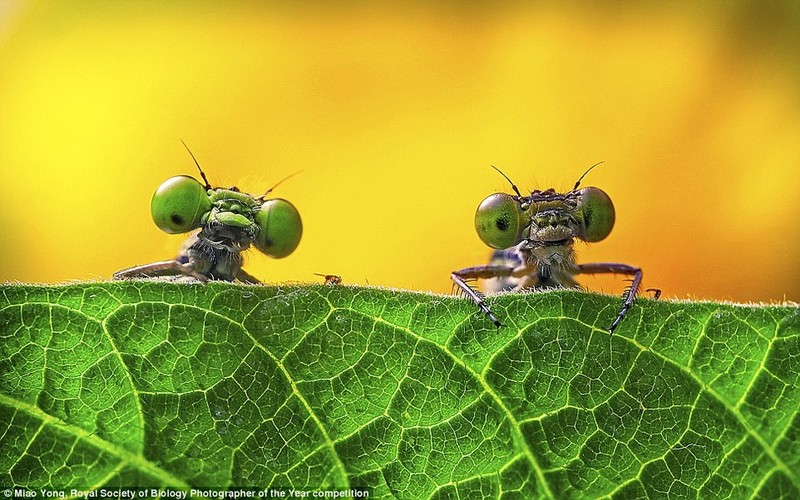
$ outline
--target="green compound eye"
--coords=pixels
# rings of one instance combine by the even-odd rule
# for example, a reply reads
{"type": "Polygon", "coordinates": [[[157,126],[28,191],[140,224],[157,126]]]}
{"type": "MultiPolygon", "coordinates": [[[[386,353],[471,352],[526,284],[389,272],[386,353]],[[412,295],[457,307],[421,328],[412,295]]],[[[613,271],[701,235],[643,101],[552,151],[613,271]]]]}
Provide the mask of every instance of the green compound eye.
{"type": "Polygon", "coordinates": [[[186,176],[175,176],[164,181],[155,192],[151,201],[151,215],[156,225],[165,232],[172,234],[184,233],[197,228],[201,225],[203,215],[211,209],[211,202],[204,186],[192,177],[186,176]]]}
{"type": "Polygon", "coordinates": [[[522,219],[523,214],[519,204],[511,195],[503,193],[496,193],[483,200],[477,210],[475,217],[475,225],[478,235],[485,244],[496,249],[503,249],[511,247],[521,242],[521,232],[523,228],[522,219]]]}
{"type": "Polygon", "coordinates": [[[254,245],[261,251],[272,258],[284,258],[293,252],[299,244],[302,234],[302,223],[299,213],[291,203],[283,199],[272,199],[266,201],[255,215],[255,221],[259,229],[254,245]]]}
{"type": "Polygon", "coordinates": [[[612,202],[609,196],[603,191],[594,187],[588,187],[580,191],[580,199],[578,207],[583,217],[585,228],[585,234],[582,239],[588,242],[597,242],[606,238],[610,233],[613,228],[615,220],[615,210],[612,202]]]}

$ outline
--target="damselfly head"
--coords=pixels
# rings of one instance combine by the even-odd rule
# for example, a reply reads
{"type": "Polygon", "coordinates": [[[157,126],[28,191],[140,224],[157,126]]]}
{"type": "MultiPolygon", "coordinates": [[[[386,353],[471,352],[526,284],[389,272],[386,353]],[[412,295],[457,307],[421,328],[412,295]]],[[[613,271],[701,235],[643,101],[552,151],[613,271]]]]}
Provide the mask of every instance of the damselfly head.
{"type": "Polygon", "coordinates": [[[281,180],[259,197],[245,193],[235,187],[225,189],[212,187],[195,157],[184,143],[186,148],[198,169],[205,185],[190,176],[181,175],[170,178],[163,182],[156,191],[151,201],[151,214],[154,221],[161,230],[171,234],[185,233],[200,228],[202,236],[215,241],[232,240],[252,245],[272,258],[282,258],[292,253],[298,245],[302,235],[302,222],[298,211],[289,201],[282,199],[264,199],[272,190],[295,173],[281,180]]]}
{"type": "Polygon", "coordinates": [[[552,188],[544,190],[533,190],[529,196],[523,196],[517,187],[502,171],[493,166],[511,185],[516,196],[504,193],[494,193],[482,201],[475,214],[475,228],[482,241],[492,248],[499,249],[510,248],[525,240],[546,245],[563,244],[575,237],[591,243],[606,238],[614,226],[615,214],[613,204],[607,194],[598,188],[592,187],[578,189],[583,178],[602,161],[592,166],[584,172],[569,192],[561,194],[552,188]]]}

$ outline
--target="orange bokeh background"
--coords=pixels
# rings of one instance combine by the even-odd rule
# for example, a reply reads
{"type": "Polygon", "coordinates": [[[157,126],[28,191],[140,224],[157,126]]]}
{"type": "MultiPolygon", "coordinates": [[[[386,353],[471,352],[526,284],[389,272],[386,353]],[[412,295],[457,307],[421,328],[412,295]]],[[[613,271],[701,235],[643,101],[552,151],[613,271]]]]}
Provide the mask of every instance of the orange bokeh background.
{"type": "MultiPolygon", "coordinates": [[[[489,253],[474,233],[473,212],[484,196],[509,186],[489,165],[497,165],[522,188],[569,188],[588,166],[604,160],[583,182],[608,191],[617,208],[617,226],[606,241],[578,246],[580,262],[611,261],[643,266],[646,287],[661,287],[666,297],[761,301],[800,300],[797,222],[800,218],[800,8],[798,2],[632,3],[587,7],[582,3],[398,3],[337,5],[287,2],[7,2],[0,5],[0,167],[4,192],[0,223],[0,280],[50,283],[108,278],[116,269],[173,257],[183,238],[161,233],[149,219],[149,199],[156,187],[171,175],[197,173],[180,141],[185,139],[213,183],[259,193],[287,174],[303,171],[273,192],[298,206],[306,228],[296,253],[277,262],[250,250],[245,269],[267,282],[320,282],[313,273],[340,274],[347,282],[449,293],[451,270],[484,263],[489,253]]],[[[587,277],[581,281],[589,288],[619,294],[623,279],[587,277]]]]}

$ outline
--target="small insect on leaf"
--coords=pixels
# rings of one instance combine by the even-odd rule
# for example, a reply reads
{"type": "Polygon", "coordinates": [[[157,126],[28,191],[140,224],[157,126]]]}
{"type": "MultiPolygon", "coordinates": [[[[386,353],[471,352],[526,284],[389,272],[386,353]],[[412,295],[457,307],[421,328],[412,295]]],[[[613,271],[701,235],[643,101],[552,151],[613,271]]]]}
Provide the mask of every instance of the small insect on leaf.
{"type": "MultiPolygon", "coordinates": [[[[641,268],[618,263],[599,263],[577,264],[573,247],[575,239],[591,243],[601,241],[609,235],[615,223],[615,209],[610,197],[601,189],[594,187],[579,189],[581,181],[598,163],[589,168],[578,180],[570,192],[560,193],[551,188],[546,190],[533,190],[529,196],[522,195],[516,185],[501,171],[494,167],[510,184],[515,194],[497,193],[490,195],[481,202],[475,214],[475,228],[480,239],[495,251],[490,264],[466,268],[453,272],[451,278],[461,291],[474,302],[485,315],[498,327],[502,324],[488,306],[483,295],[469,286],[468,281],[478,279],[491,280],[490,291],[577,287],[574,275],[608,273],[632,276],[630,287],[624,293],[622,307],[607,329],[613,333],[635,301],[643,276],[641,268]]],[[[660,296],[660,291],[656,290],[653,298],[660,296]]]]}
{"type": "Polygon", "coordinates": [[[302,223],[298,210],[288,201],[280,198],[266,199],[267,195],[287,177],[258,197],[241,191],[237,188],[216,188],[211,186],[193,154],[189,151],[205,184],[189,176],[181,175],[167,179],[158,188],[151,199],[151,215],[155,223],[161,230],[170,234],[178,234],[199,230],[188,238],[175,259],[133,267],[114,273],[114,279],[180,276],[203,282],[210,280],[238,281],[255,284],[261,282],[242,269],[243,260],[242,253],[252,245],[261,252],[273,258],[282,258],[291,254],[298,246],[302,235],[302,223]]]}
{"type": "Polygon", "coordinates": [[[313,273],[317,276],[324,277],[324,285],[338,285],[342,283],[342,277],[337,275],[333,275],[317,273],[313,273]]]}

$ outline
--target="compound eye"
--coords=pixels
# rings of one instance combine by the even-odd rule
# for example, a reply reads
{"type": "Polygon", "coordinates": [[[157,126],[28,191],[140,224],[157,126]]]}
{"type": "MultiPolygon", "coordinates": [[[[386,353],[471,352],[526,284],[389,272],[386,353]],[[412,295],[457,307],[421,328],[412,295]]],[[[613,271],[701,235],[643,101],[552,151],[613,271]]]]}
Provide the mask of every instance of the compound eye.
{"type": "Polygon", "coordinates": [[[580,191],[580,200],[578,206],[583,217],[585,232],[583,239],[588,242],[596,242],[605,239],[610,233],[613,228],[615,221],[615,210],[612,202],[609,196],[603,191],[594,187],[587,187],[580,191]]]}
{"type": "Polygon", "coordinates": [[[496,249],[503,249],[511,247],[521,242],[521,232],[523,228],[522,219],[523,214],[519,204],[511,195],[503,193],[497,193],[491,195],[482,201],[476,212],[475,219],[476,230],[481,240],[489,246],[496,249]]]}
{"type": "Polygon", "coordinates": [[[261,251],[272,258],[284,258],[293,252],[299,244],[302,234],[302,222],[298,211],[291,203],[283,199],[272,199],[266,201],[255,215],[255,220],[259,230],[254,245],[261,251]]]}
{"type": "Polygon", "coordinates": [[[156,225],[165,232],[172,234],[184,233],[195,229],[201,225],[203,215],[211,209],[211,202],[204,186],[192,177],[180,175],[170,178],[163,182],[155,192],[151,201],[151,215],[156,225]]]}

